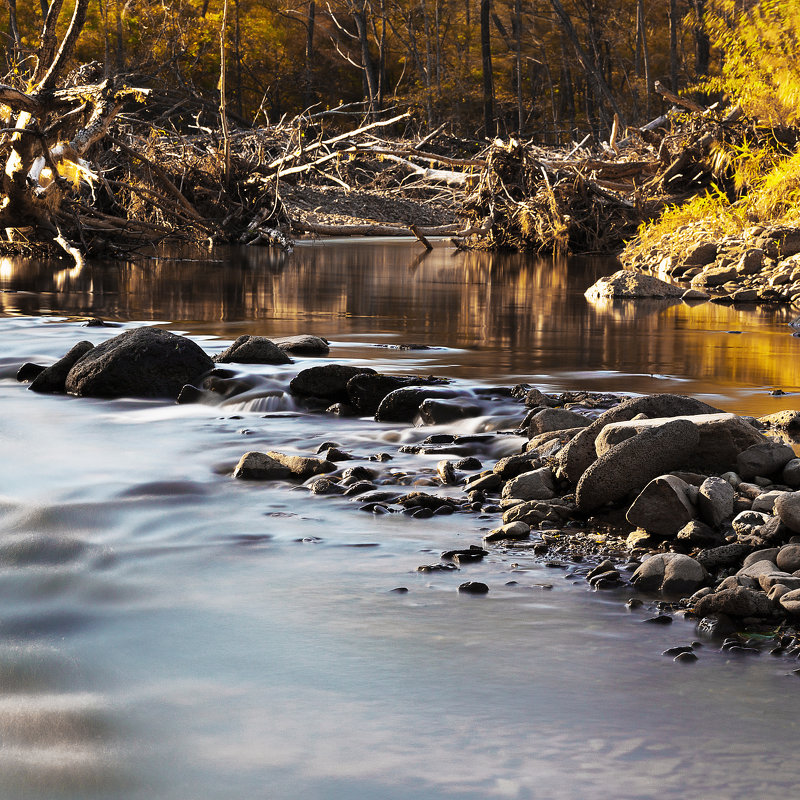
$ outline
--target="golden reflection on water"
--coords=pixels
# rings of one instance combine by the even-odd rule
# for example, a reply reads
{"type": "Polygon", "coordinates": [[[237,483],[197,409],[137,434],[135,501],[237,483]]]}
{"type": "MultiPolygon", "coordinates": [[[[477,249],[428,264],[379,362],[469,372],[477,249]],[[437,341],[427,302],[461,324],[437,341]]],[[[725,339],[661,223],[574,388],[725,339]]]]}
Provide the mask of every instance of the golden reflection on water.
{"type": "MultiPolygon", "coordinates": [[[[797,313],[788,307],[735,308],[709,303],[691,306],[681,302],[642,301],[589,304],[582,293],[596,278],[617,268],[610,260],[539,260],[516,254],[457,252],[444,242],[426,255],[418,243],[371,240],[299,245],[291,256],[267,249],[226,249],[88,266],[81,271],[29,260],[4,260],[0,266],[0,313],[100,316],[107,319],[173,322],[192,333],[231,339],[244,333],[271,336],[310,332],[341,342],[413,343],[468,351],[429,359],[433,367],[461,377],[501,381],[557,376],[562,386],[638,391],[665,391],[652,381],[662,375],[688,381],[685,392],[724,392],[726,387],[780,388],[787,392],[800,390],[797,357],[799,343],[787,325],[797,313]]],[[[792,406],[794,402],[768,398],[766,410],[792,406]]]]}

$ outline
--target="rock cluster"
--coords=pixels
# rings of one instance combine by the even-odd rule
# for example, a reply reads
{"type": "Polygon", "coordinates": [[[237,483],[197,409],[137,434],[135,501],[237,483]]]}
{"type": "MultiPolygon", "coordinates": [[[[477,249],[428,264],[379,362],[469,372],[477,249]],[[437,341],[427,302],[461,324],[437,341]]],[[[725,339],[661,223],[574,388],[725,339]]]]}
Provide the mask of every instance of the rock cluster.
{"type": "Polygon", "coordinates": [[[679,282],[689,289],[707,293],[714,301],[729,303],[788,303],[800,305],[800,229],[786,226],[755,226],[745,229],[741,234],[717,239],[706,234],[701,223],[687,225],[645,251],[630,246],[620,257],[627,269],[649,273],[670,282],[679,282]]]}

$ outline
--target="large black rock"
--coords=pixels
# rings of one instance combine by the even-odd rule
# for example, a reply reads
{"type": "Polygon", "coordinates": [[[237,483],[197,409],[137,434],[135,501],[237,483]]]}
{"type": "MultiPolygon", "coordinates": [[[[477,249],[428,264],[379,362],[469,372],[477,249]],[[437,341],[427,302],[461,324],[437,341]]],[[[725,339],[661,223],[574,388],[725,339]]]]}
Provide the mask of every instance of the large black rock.
{"type": "Polygon", "coordinates": [[[214,366],[210,357],[192,340],[155,327],[145,327],[129,331],[96,346],[79,360],[68,372],[65,387],[67,392],[75,395],[108,398],[119,397],[176,398],[184,385],[193,382],[214,366]]]}

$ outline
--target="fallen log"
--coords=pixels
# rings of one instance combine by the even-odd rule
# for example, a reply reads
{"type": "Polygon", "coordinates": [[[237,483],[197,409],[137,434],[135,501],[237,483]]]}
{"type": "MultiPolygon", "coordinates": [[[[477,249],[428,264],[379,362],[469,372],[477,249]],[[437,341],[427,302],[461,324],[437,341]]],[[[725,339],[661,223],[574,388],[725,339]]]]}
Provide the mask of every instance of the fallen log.
{"type": "Polygon", "coordinates": [[[456,234],[460,226],[455,224],[435,227],[425,227],[368,223],[331,225],[311,222],[304,220],[297,219],[292,221],[292,229],[299,233],[310,233],[315,235],[336,237],[357,236],[381,237],[388,236],[408,236],[425,237],[446,236],[456,234]]]}

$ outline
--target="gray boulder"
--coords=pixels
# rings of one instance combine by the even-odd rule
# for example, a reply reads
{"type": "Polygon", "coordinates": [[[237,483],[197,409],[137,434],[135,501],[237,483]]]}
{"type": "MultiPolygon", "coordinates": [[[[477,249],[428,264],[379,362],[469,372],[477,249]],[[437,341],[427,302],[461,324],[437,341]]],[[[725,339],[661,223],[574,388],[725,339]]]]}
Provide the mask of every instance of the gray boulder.
{"type": "Polygon", "coordinates": [[[768,441],[763,443],[750,446],[737,456],[737,473],[746,481],[758,476],[767,477],[783,469],[788,462],[795,458],[794,450],[788,445],[768,441]]]}
{"type": "Polygon", "coordinates": [[[741,512],[733,518],[732,525],[735,533],[740,536],[747,536],[757,534],[760,530],[770,519],[769,515],[761,512],[755,512],[751,510],[747,510],[741,512]]]}
{"type": "Polygon", "coordinates": [[[733,517],[735,491],[728,482],[718,477],[709,477],[700,485],[698,500],[698,508],[700,517],[708,524],[713,527],[718,527],[723,521],[733,517]]]}
{"type": "Polygon", "coordinates": [[[678,298],[683,294],[684,289],[668,283],[652,276],[627,270],[621,270],[611,275],[601,278],[585,292],[585,297],[591,301],[612,298],[678,298]]]}
{"type": "Polygon", "coordinates": [[[290,391],[295,395],[307,397],[317,397],[336,403],[349,403],[350,399],[347,387],[350,380],[357,375],[366,374],[378,374],[371,368],[338,364],[328,364],[304,369],[290,381],[290,391]]]}
{"type": "Polygon", "coordinates": [[[591,420],[580,414],[564,409],[546,408],[533,415],[529,421],[528,432],[529,438],[545,433],[589,426],[591,420]]]}
{"type": "Polygon", "coordinates": [[[769,598],[762,592],[740,586],[715,592],[702,598],[695,604],[694,613],[701,617],[722,614],[737,618],[752,617],[767,617],[773,612],[773,605],[769,598]]]}
{"type": "Polygon", "coordinates": [[[780,606],[788,613],[792,615],[800,615],[800,589],[795,589],[781,595],[779,601],[780,606]]]}
{"type": "Polygon", "coordinates": [[[327,355],[330,350],[327,340],[317,336],[305,334],[273,339],[274,344],[286,352],[298,355],[327,355]]]}
{"type": "Polygon", "coordinates": [[[651,417],[674,417],[688,415],[719,413],[720,410],[693,398],[670,394],[664,394],[632,398],[625,401],[603,413],[587,427],[575,435],[570,441],[557,455],[557,474],[575,485],[583,473],[597,457],[595,449],[595,440],[604,427],[610,423],[629,420],[641,413],[651,417]]]}
{"type": "Polygon", "coordinates": [[[685,419],[678,419],[637,435],[616,446],[594,462],[582,475],[576,489],[577,505],[583,510],[593,510],[607,503],[620,500],[630,492],[642,489],[649,481],[682,465],[699,444],[699,431],[694,424],[685,419]]]}
{"type": "Polygon", "coordinates": [[[265,337],[244,335],[237,338],[226,350],[214,357],[215,363],[268,364],[282,364],[291,363],[289,356],[271,340],[265,337]]]}
{"type": "Polygon", "coordinates": [[[94,347],[79,359],[69,371],[65,383],[66,391],[74,395],[110,398],[117,397],[176,398],[184,385],[192,383],[213,367],[213,360],[192,340],[155,327],[141,327],[114,337],[94,347]]]}
{"type": "Polygon", "coordinates": [[[780,570],[791,573],[800,570],[800,545],[796,544],[789,544],[780,548],[776,557],[776,563],[780,570]]]}
{"type": "Polygon", "coordinates": [[[685,595],[692,594],[709,581],[709,576],[705,569],[694,559],[686,555],[674,553],[659,553],[647,559],[637,568],[632,577],[632,581],[639,590],[646,592],[655,592],[660,591],[669,595],[685,595]]]}
{"type": "Polygon", "coordinates": [[[69,372],[78,360],[94,348],[93,344],[88,341],[81,341],[75,345],[60,359],[52,365],[39,372],[28,387],[32,391],[40,393],[64,393],[66,381],[69,372]]]}
{"type": "Polygon", "coordinates": [[[794,458],[785,464],[782,472],[781,483],[794,489],[800,488],[800,458],[794,458]]]}
{"type": "Polygon", "coordinates": [[[503,488],[502,493],[503,499],[516,498],[524,501],[533,500],[543,500],[552,499],[555,495],[555,486],[553,476],[550,467],[542,467],[535,470],[521,474],[507,482],[503,488]]]}
{"type": "Polygon", "coordinates": [[[694,516],[694,508],[689,500],[687,493],[688,485],[677,477],[670,475],[662,475],[649,482],[631,505],[626,515],[626,519],[630,523],[660,537],[674,537],[694,516]]]}
{"type": "Polygon", "coordinates": [[[796,533],[800,533],[800,492],[787,492],[780,495],[774,502],[774,512],[783,524],[792,531],[796,533]]]}
{"type": "MultiPolygon", "coordinates": [[[[739,453],[752,445],[767,443],[767,439],[751,425],[739,416],[720,412],[719,414],[703,414],[681,415],[697,425],[700,433],[700,443],[696,452],[692,456],[692,466],[707,472],[720,472],[736,466],[739,453]]],[[[595,449],[598,456],[625,439],[650,427],[656,427],[675,417],[665,418],[636,419],[609,424],[600,432],[595,443],[595,449]]]]}

